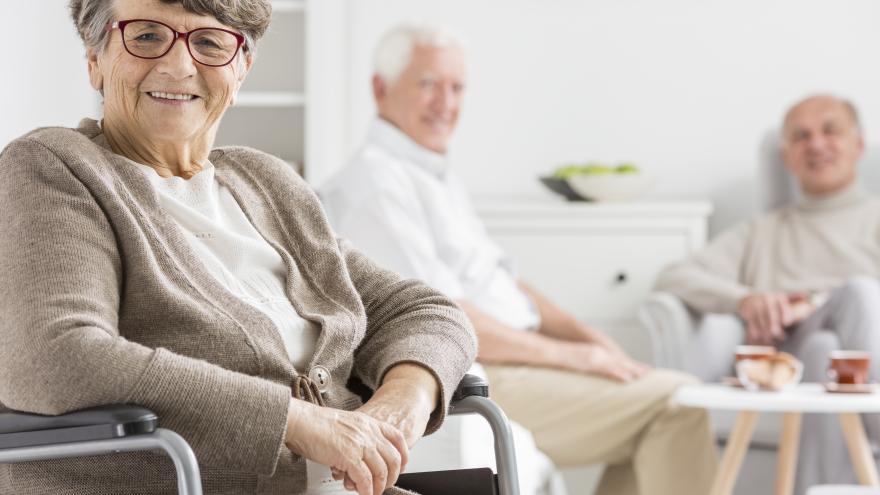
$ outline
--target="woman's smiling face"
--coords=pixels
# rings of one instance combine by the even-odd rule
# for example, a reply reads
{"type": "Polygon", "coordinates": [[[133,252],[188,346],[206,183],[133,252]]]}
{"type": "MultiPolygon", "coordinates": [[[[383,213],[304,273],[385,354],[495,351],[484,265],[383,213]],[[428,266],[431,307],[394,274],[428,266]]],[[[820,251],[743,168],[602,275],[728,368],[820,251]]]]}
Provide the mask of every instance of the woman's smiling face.
{"type": "MultiPolygon", "coordinates": [[[[160,58],[146,59],[135,57],[126,51],[120,29],[113,29],[108,34],[108,41],[101,53],[89,53],[89,72],[92,86],[104,93],[104,121],[123,133],[131,140],[148,143],[190,142],[212,140],[221,117],[231,103],[251,64],[251,59],[241,49],[232,62],[225,66],[213,67],[200,64],[191,57],[183,38],[175,40],[169,52],[160,58]],[[239,57],[248,57],[243,62],[239,57]]],[[[179,4],[165,4],[158,0],[116,0],[114,8],[114,20],[147,19],[158,21],[181,33],[200,28],[218,28],[235,31],[212,17],[188,12],[179,4]]]]}

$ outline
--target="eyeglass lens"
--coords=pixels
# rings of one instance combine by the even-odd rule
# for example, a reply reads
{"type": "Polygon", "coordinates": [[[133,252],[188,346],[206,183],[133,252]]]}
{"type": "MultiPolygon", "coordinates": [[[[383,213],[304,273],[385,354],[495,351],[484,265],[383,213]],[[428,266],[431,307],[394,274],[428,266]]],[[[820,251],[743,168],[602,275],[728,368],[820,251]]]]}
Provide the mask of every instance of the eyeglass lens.
{"type": "MultiPolygon", "coordinates": [[[[144,58],[157,58],[163,56],[169,50],[175,39],[175,33],[168,27],[158,23],[146,21],[136,21],[126,24],[123,33],[123,40],[128,51],[133,55],[144,58]]],[[[237,37],[221,29],[201,28],[191,32],[187,38],[188,47],[191,54],[197,61],[206,65],[216,66],[225,65],[233,59],[239,47],[237,37]]]]}

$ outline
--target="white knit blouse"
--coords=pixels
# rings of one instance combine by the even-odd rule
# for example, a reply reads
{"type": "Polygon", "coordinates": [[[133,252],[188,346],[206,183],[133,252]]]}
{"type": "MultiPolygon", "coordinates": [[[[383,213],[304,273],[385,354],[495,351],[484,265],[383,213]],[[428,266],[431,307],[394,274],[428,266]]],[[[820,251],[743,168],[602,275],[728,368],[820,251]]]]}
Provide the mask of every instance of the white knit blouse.
{"type": "Polygon", "coordinates": [[[228,189],[215,180],[213,165],[208,162],[204,169],[188,180],[178,177],[162,178],[149,166],[138,164],[158,194],[161,206],[180,226],[191,246],[211,273],[233,294],[265,313],[275,323],[292,363],[298,370],[307,370],[309,360],[313,355],[319,332],[318,325],[298,315],[285,293],[286,268],[281,257],[253,226],[228,189]]]}

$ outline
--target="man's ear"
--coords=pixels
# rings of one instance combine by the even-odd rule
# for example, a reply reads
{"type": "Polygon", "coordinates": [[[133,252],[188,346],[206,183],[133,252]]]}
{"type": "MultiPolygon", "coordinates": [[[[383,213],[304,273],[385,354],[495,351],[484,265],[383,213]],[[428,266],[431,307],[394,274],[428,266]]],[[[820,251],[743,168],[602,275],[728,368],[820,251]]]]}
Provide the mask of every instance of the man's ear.
{"type": "Polygon", "coordinates": [[[378,105],[384,100],[387,90],[387,86],[384,80],[378,75],[374,74],[372,78],[372,86],[373,94],[376,104],[378,105]]]}
{"type": "Polygon", "coordinates": [[[87,58],[89,78],[92,87],[96,90],[103,93],[103,75],[100,68],[100,59],[96,51],[92,49],[87,49],[87,58]]]}

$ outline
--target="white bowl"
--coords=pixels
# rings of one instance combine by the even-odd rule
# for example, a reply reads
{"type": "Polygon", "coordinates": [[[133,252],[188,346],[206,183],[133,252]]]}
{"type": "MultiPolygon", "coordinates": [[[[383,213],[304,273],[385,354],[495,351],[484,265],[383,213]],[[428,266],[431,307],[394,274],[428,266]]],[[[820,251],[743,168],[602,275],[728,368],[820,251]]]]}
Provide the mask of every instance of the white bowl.
{"type": "Polygon", "coordinates": [[[594,175],[583,174],[573,176],[567,179],[568,184],[580,195],[588,199],[598,201],[625,201],[634,199],[646,192],[653,183],[653,178],[643,173],[610,173],[594,175]]]}

